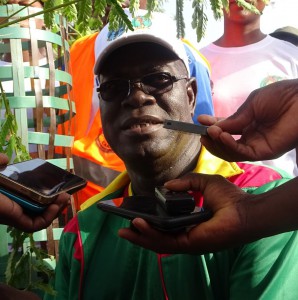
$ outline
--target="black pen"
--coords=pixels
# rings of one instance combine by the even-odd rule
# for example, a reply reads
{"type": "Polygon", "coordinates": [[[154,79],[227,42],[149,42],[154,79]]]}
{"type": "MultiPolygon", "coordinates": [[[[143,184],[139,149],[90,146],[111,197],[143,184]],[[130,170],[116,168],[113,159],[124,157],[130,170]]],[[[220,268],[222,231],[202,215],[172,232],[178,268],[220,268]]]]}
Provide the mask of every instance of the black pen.
{"type": "Polygon", "coordinates": [[[208,135],[207,130],[208,126],[201,125],[190,123],[178,121],[170,120],[165,120],[164,123],[163,127],[167,129],[175,130],[184,132],[197,134],[202,135],[208,135]]]}

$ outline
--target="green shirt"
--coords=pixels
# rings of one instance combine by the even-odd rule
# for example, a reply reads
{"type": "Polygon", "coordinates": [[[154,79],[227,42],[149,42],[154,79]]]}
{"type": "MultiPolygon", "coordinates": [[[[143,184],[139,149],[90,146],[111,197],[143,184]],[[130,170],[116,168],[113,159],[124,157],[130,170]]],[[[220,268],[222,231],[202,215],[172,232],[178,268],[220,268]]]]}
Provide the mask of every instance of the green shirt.
{"type": "MultiPolygon", "coordinates": [[[[129,227],[129,221],[120,217],[102,212],[94,204],[85,210],[80,212],[66,227],[60,241],[60,254],[56,272],[55,288],[57,292],[56,299],[113,300],[160,300],[164,299],[175,300],[214,299],[257,300],[261,299],[272,300],[298,300],[298,241],[297,232],[289,232],[266,238],[257,241],[240,247],[203,255],[189,255],[183,254],[169,255],[165,254],[161,255],[134,245],[117,236],[118,228],[129,227]]],[[[230,178],[231,182],[235,182],[248,192],[256,194],[264,192],[286,181],[282,179],[273,181],[258,188],[254,185],[264,179],[264,173],[260,171],[261,166],[240,164],[246,171],[230,178]]],[[[272,170],[267,171],[268,179],[272,180],[276,174],[281,178],[280,174],[272,170]]]]}

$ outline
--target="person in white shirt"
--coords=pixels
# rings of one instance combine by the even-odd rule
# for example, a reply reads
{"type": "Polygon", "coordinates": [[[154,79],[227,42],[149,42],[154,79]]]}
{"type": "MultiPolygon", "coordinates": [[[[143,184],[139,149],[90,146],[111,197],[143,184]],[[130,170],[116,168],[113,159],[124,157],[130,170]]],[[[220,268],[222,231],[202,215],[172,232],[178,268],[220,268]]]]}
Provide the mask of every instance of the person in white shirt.
{"type": "MultiPolygon", "coordinates": [[[[207,58],[211,66],[211,74],[213,101],[215,113],[216,117],[227,117],[237,110],[253,90],[284,79],[294,79],[298,77],[298,48],[288,42],[277,39],[263,33],[260,28],[260,20],[261,16],[244,10],[237,5],[236,1],[229,0],[229,12],[224,11],[224,33],[220,38],[209,45],[201,49],[202,54],[207,58]]],[[[293,150],[276,159],[259,162],[266,165],[281,169],[294,176],[298,176],[298,171],[296,163],[296,152],[293,150]]],[[[263,0],[257,0],[256,6],[262,15],[265,5],[263,0]]]]}

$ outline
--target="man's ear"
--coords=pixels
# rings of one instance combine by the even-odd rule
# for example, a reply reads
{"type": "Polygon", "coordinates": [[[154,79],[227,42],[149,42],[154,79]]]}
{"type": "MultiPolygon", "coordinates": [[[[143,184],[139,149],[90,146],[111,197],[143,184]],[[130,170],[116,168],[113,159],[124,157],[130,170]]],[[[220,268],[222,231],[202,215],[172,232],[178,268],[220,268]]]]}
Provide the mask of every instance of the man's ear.
{"type": "Polygon", "coordinates": [[[191,110],[192,117],[194,114],[194,112],[196,104],[197,89],[197,85],[196,78],[192,77],[188,80],[187,85],[187,91],[188,99],[191,110]]]}

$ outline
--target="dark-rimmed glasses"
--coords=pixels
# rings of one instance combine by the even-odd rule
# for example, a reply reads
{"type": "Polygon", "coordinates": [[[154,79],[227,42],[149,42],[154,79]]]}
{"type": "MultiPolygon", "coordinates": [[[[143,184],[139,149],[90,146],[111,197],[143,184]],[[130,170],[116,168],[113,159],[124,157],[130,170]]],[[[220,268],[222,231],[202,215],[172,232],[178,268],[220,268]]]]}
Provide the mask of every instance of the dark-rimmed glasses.
{"type": "Polygon", "coordinates": [[[116,79],[101,83],[97,90],[102,100],[109,102],[117,101],[121,101],[129,95],[131,91],[133,86],[138,83],[142,91],[147,94],[152,95],[157,95],[165,93],[170,91],[173,87],[174,82],[184,79],[188,79],[188,77],[183,75],[179,76],[174,76],[167,72],[160,72],[156,73],[148,74],[137,80],[116,79]]]}

